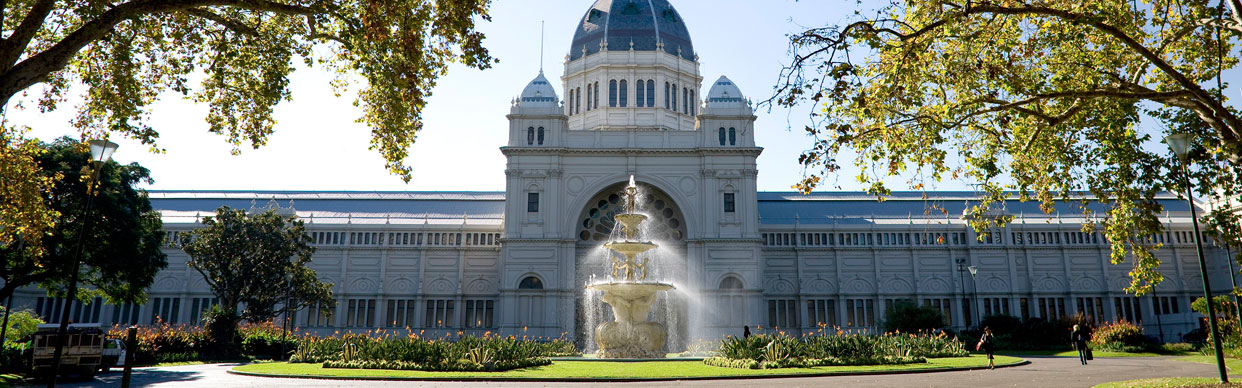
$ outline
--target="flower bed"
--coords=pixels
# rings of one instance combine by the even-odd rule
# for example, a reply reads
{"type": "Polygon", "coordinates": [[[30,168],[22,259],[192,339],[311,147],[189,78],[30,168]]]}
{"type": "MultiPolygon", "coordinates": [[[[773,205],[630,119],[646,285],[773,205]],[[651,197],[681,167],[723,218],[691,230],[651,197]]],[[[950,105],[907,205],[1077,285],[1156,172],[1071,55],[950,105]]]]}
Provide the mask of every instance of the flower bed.
{"type": "Polygon", "coordinates": [[[926,358],[963,357],[969,355],[962,342],[943,333],[935,335],[925,334],[905,334],[895,333],[879,335],[850,334],[839,331],[835,334],[824,334],[822,330],[819,334],[805,336],[800,338],[787,336],[783,332],[773,335],[757,335],[747,338],[727,337],[721,341],[720,350],[721,357],[705,358],[704,363],[715,366],[735,368],[763,369],[801,367],[831,366],[882,365],[917,363],[926,362],[926,358]]]}
{"type": "Polygon", "coordinates": [[[502,371],[551,364],[547,357],[578,355],[572,344],[562,340],[539,341],[511,336],[505,337],[488,333],[480,337],[467,335],[454,338],[426,339],[413,334],[404,336],[386,335],[348,334],[337,337],[304,337],[290,362],[301,363],[321,363],[326,368],[382,369],[436,371],[502,371]]]}

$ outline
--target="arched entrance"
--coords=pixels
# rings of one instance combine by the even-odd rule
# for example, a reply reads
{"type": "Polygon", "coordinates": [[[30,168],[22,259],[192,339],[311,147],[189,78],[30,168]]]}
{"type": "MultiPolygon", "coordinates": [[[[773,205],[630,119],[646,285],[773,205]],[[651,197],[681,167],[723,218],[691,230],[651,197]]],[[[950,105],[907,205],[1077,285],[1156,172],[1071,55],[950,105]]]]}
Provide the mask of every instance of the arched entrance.
{"type": "MultiPolygon", "coordinates": [[[[638,182],[637,213],[648,215],[637,238],[641,240],[654,242],[660,246],[650,253],[651,265],[647,280],[683,284],[686,278],[686,223],[683,213],[670,196],[655,186],[638,182]]],[[[612,252],[601,247],[606,242],[623,238],[614,217],[626,211],[624,193],[627,182],[619,182],[598,192],[585,206],[576,220],[577,236],[575,270],[575,284],[585,285],[591,282],[608,280],[612,252]]],[[[652,321],[664,324],[669,332],[666,348],[671,352],[685,348],[687,327],[686,322],[687,309],[685,298],[675,292],[664,293],[652,308],[652,321]]],[[[601,308],[602,304],[584,292],[575,297],[575,341],[580,348],[593,350],[594,344],[589,340],[596,324],[612,320],[610,308],[601,308]]]]}

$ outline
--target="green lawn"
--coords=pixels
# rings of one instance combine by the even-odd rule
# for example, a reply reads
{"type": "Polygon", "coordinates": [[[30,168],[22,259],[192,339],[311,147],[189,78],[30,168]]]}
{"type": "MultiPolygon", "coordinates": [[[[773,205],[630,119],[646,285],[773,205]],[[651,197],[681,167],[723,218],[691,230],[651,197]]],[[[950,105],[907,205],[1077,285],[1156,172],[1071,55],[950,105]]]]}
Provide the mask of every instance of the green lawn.
{"type": "MultiPolygon", "coordinates": [[[[1182,357],[1173,359],[1177,361],[1194,362],[1216,365],[1216,361],[1215,356],[1209,355],[1196,355],[1194,356],[1182,357]]],[[[1242,371],[1242,360],[1239,359],[1226,357],[1225,360],[1226,368],[1233,371],[1242,371]]]]}
{"type": "Polygon", "coordinates": [[[0,388],[8,388],[13,386],[22,381],[22,376],[15,374],[0,374],[0,388]]]}
{"type": "Polygon", "coordinates": [[[1242,387],[1242,384],[1238,383],[1220,384],[1218,378],[1194,377],[1172,377],[1166,378],[1140,379],[1107,383],[1094,386],[1093,388],[1172,388],[1203,387],[1228,387],[1233,388],[1242,387]]]}
{"type": "MultiPolygon", "coordinates": [[[[1094,357],[1114,358],[1115,357],[1149,357],[1172,356],[1186,356],[1200,354],[1197,352],[1168,353],[1158,352],[1137,352],[1133,353],[1127,352],[1118,352],[1094,351],[1094,357]]],[[[1058,351],[1060,350],[1042,350],[1020,351],[1005,351],[1003,350],[996,353],[1017,356],[1045,356],[1068,357],[1078,357],[1077,350],[1058,351]]]]}
{"type": "MultiPolygon", "coordinates": [[[[929,359],[927,363],[919,364],[868,366],[799,368],[757,370],[716,367],[706,365],[698,361],[655,361],[636,363],[590,361],[557,361],[548,366],[528,368],[504,372],[437,372],[351,369],[325,369],[319,364],[266,363],[234,367],[233,371],[256,374],[291,375],[309,377],[408,379],[511,379],[517,380],[532,379],[649,379],[781,375],[883,373],[894,373],[977,367],[986,366],[986,358],[980,355],[970,357],[929,359]]],[[[996,365],[1011,365],[1021,363],[1022,359],[1016,357],[996,356],[996,365]]]]}

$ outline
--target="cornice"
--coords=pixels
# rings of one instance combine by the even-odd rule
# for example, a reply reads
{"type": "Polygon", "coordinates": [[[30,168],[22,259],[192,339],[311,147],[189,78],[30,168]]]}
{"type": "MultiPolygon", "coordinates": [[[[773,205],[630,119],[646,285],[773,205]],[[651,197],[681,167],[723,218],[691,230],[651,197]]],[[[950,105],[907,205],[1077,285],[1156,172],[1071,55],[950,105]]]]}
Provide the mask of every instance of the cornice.
{"type": "Polygon", "coordinates": [[[695,155],[724,154],[757,156],[763,151],[763,147],[710,147],[682,148],[579,148],[557,147],[519,146],[503,146],[499,148],[504,155],[521,154],[544,155],[569,154],[621,154],[625,155],[640,154],[672,154],[695,155]]]}

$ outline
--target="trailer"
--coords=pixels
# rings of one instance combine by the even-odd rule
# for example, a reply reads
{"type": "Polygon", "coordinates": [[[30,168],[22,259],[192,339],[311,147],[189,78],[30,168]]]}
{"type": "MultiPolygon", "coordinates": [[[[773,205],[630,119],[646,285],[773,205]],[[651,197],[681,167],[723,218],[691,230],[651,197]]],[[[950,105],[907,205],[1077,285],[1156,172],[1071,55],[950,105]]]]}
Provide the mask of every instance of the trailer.
{"type": "MultiPolygon", "coordinates": [[[[68,340],[63,349],[58,375],[78,375],[88,379],[92,378],[99,369],[102,361],[105,333],[102,329],[101,324],[70,324],[67,331],[68,340]]],[[[37,376],[46,376],[52,367],[60,324],[40,324],[32,339],[33,347],[31,363],[33,373],[37,376]]]]}

